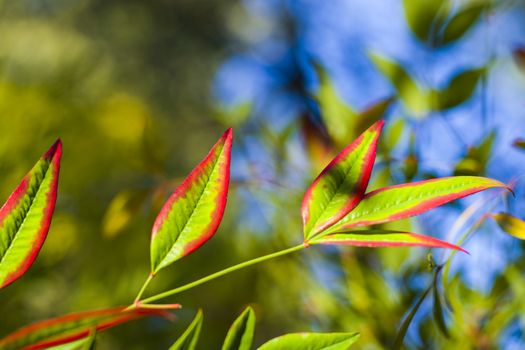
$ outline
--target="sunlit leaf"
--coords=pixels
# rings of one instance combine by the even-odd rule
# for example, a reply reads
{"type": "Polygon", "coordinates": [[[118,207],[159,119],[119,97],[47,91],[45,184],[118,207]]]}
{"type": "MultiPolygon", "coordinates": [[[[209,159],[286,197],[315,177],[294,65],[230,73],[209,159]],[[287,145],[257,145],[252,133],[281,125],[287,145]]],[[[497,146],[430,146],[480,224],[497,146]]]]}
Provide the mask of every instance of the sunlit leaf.
{"type": "Polygon", "coordinates": [[[305,193],[302,204],[302,212],[305,241],[334,224],[354,208],[364,195],[370,176],[375,158],[377,142],[384,122],[379,121],[362,134],[342,151],[328,165],[314,181],[305,193]]]}
{"type": "Polygon", "coordinates": [[[512,236],[520,239],[525,241],[525,221],[518,218],[507,213],[499,213],[491,215],[496,221],[502,230],[512,236]]]}
{"type": "Polygon", "coordinates": [[[429,92],[420,87],[416,82],[400,64],[390,59],[375,53],[370,53],[369,56],[382,75],[388,79],[395,89],[399,97],[406,107],[413,113],[415,117],[422,117],[428,112],[429,106],[429,100],[430,96],[429,92]]]}
{"type": "Polygon", "coordinates": [[[258,348],[258,350],[348,350],[352,344],[356,342],[359,336],[359,333],[291,333],[273,339],[267,342],[258,348]]]}
{"type": "Polygon", "coordinates": [[[392,151],[396,146],[400,140],[402,135],[405,128],[405,121],[402,119],[398,119],[391,123],[390,122],[388,127],[383,131],[382,136],[380,142],[382,149],[388,152],[392,151]]]}
{"type": "Polygon", "coordinates": [[[34,323],[24,327],[12,333],[0,340],[0,349],[5,350],[17,350],[22,349],[27,350],[44,349],[49,347],[71,342],[88,336],[93,330],[100,331],[146,316],[165,316],[169,315],[165,311],[149,309],[139,309],[124,311],[124,306],[115,308],[93,311],[74,313],[51,319],[34,323]]]}
{"type": "Polygon", "coordinates": [[[457,106],[468,100],[472,95],[479,81],[486,72],[486,68],[478,68],[480,69],[467,70],[460,73],[452,78],[447,87],[440,91],[435,93],[437,94],[437,104],[434,109],[441,110],[446,110],[457,106]]]}
{"type": "Polygon", "coordinates": [[[340,231],[344,229],[360,226],[372,225],[414,216],[454,200],[491,188],[509,188],[501,182],[488,178],[464,176],[457,177],[448,177],[390,186],[367,193],[361,202],[348,214],[336,224],[328,229],[327,233],[340,231]]]}
{"type": "Polygon", "coordinates": [[[314,67],[319,79],[319,87],[316,96],[324,123],[331,138],[338,144],[346,144],[353,135],[352,127],[358,117],[357,112],[348,106],[341,98],[335,87],[334,83],[325,70],[320,64],[314,63],[314,67]]]}
{"type": "Polygon", "coordinates": [[[218,105],[214,106],[214,113],[211,115],[222,124],[228,126],[238,126],[244,123],[249,117],[253,107],[251,102],[247,101],[245,102],[241,102],[234,105],[226,107],[227,106],[218,105]]]}
{"type": "Polygon", "coordinates": [[[103,232],[104,236],[111,238],[115,237],[125,229],[136,215],[146,198],[147,198],[148,192],[143,190],[126,190],[121,192],[120,192],[112,199],[104,216],[103,223],[103,232]]]}
{"type": "Polygon", "coordinates": [[[28,270],[36,258],[47,236],[54,210],[56,199],[62,147],[59,139],[40,159],[12,193],[0,210],[0,288],[5,287],[19,278],[28,270]]]}
{"type": "Polygon", "coordinates": [[[234,322],[231,326],[228,332],[221,350],[250,350],[252,345],[254,333],[255,323],[255,315],[251,307],[247,307],[243,312],[234,322]]]}
{"type": "Polygon", "coordinates": [[[466,252],[463,248],[444,241],[439,240],[435,238],[415,233],[387,230],[364,230],[358,231],[339,232],[315,238],[309,243],[313,244],[336,245],[345,245],[367,247],[384,247],[407,246],[416,246],[434,248],[446,248],[458,250],[466,252]]]}
{"type": "Polygon", "coordinates": [[[450,4],[448,0],[404,0],[403,2],[405,15],[408,25],[417,38],[424,43],[431,44],[433,38],[446,19],[448,15],[450,4]]]}
{"type": "Polygon", "coordinates": [[[185,331],[169,349],[170,350],[194,350],[196,347],[199,338],[200,332],[202,326],[203,316],[202,310],[199,310],[196,315],[192,322],[185,331]]]}
{"type": "Polygon", "coordinates": [[[463,36],[478,20],[482,13],[486,5],[482,4],[474,4],[461,9],[450,19],[443,32],[442,43],[447,44],[457,40],[463,36]]]}
{"type": "Polygon", "coordinates": [[[230,166],[232,135],[232,130],[228,129],[210,151],[204,159],[188,176],[170,197],[155,220],[152,232],[151,243],[151,266],[153,274],[177,260],[189,254],[198,248],[213,236],[221,221],[225,208],[230,177],[230,166]]]}

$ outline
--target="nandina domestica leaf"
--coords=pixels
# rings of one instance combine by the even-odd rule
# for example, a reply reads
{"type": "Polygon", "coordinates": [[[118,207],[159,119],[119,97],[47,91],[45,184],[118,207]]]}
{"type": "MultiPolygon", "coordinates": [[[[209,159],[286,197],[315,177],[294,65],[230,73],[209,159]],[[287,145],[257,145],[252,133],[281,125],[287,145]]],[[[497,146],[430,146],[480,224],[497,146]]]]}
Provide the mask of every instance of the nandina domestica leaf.
{"type": "Polygon", "coordinates": [[[203,319],[203,315],[202,310],[199,310],[191,324],[190,324],[186,330],[176,342],[171,346],[169,350],[194,350],[196,347],[200,333],[201,328],[203,319]]]}
{"type": "Polygon", "coordinates": [[[47,236],[55,206],[62,149],[61,141],[57,140],[25,176],[0,210],[0,288],[5,287],[19,278],[28,270],[36,258],[47,236]]]}
{"type": "Polygon", "coordinates": [[[120,324],[146,316],[165,316],[169,315],[163,310],[147,309],[137,309],[126,311],[124,307],[119,307],[108,309],[75,313],[31,324],[20,329],[0,340],[0,349],[5,350],[29,350],[44,349],[53,346],[68,343],[88,336],[93,330],[100,331],[116,326],[120,324]]]}
{"type": "Polygon", "coordinates": [[[189,175],[170,197],[163,207],[154,224],[151,239],[151,262],[152,274],[156,274],[160,270],[197,249],[213,236],[219,225],[223,215],[226,203],[230,174],[230,165],[232,138],[232,130],[228,129],[210,151],[204,159],[189,175]]]}
{"type": "Polygon", "coordinates": [[[454,200],[491,188],[509,188],[501,182],[488,178],[467,176],[438,178],[429,180],[386,187],[368,193],[354,209],[336,224],[325,231],[327,234],[341,231],[345,229],[382,223],[414,216],[454,200]]]}
{"type": "Polygon", "coordinates": [[[347,350],[359,337],[359,333],[291,333],[273,339],[265,343],[257,349],[259,350],[329,350],[347,350]]]}
{"type": "Polygon", "coordinates": [[[366,247],[382,247],[405,246],[417,246],[435,248],[446,248],[458,250],[466,252],[463,248],[435,238],[419,234],[408,232],[385,230],[355,230],[357,231],[339,232],[316,238],[308,243],[313,244],[338,245],[346,245],[366,247]]]}
{"type": "Polygon", "coordinates": [[[255,325],[255,315],[253,310],[251,307],[247,307],[243,312],[234,322],[231,326],[228,332],[221,350],[250,350],[252,345],[254,333],[255,325]]]}
{"type": "Polygon", "coordinates": [[[369,128],[335,157],[314,181],[305,193],[302,204],[302,213],[304,228],[304,237],[306,241],[318,234],[338,221],[351,211],[363,197],[367,186],[375,159],[377,142],[384,122],[379,120],[369,128]]]}

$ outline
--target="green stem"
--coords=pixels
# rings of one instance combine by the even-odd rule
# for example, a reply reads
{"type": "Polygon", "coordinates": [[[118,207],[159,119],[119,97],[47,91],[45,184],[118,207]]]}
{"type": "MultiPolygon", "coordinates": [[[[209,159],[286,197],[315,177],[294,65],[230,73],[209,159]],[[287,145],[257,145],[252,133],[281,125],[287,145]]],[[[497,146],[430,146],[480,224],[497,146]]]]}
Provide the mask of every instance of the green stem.
{"type": "Polygon", "coordinates": [[[140,302],[142,304],[147,304],[179,293],[195,287],[217,278],[249,266],[268,260],[294,252],[302,249],[306,247],[306,245],[302,244],[290,248],[273,253],[250,260],[230,267],[207,276],[177,288],[155,295],[145,299],[140,302]]]}
{"type": "Polygon", "coordinates": [[[138,302],[142,296],[148,286],[155,275],[151,273],[150,273],[147,278],[140,290],[134,301],[134,304],[138,303],[138,302]]]}

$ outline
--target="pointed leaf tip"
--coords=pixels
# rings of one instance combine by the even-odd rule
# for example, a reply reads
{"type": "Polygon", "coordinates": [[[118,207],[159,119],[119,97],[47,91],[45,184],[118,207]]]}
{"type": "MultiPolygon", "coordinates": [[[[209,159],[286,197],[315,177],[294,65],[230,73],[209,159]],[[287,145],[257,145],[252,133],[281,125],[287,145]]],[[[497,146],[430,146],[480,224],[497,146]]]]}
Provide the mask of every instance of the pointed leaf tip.
{"type": "Polygon", "coordinates": [[[251,307],[247,307],[241,314],[233,323],[230,328],[228,332],[222,347],[221,350],[250,350],[252,345],[254,333],[255,325],[255,315],[253,310],[251,307]]]}
{"type": "Polygon", "coordinates": [[[377,144],[384,122],[383,120],[379,120],[339,153],[326,167],[306,191],[302,203],[302,212],[305,240],[309,239],[337,222],[355,207],[363,197],[366,190],[375,159],[377,144]]]}
{"type": "Polygon", "coordinates": [[[156,219],[152,230],[151,243],[151,259],[152,273],[155,274],[163,268],[194,251],[211,238],[218,228],[225,209],[230,178],[230,169],[232,138],[232,130],[230,127],[222,136],[212,148],[206,157],[193,169],[185,180],[175,190],[163,207],[156,219]]]}
{"type": "Polygon", "coordinates": [[[7,286],[22,276],[29,268],[36,258],[47,236],[49,229],[56,201],[62,146],[59,138],[42,156],[28,173],[24,177],[20,183],[0,209],[0,288],[7,286]]]}

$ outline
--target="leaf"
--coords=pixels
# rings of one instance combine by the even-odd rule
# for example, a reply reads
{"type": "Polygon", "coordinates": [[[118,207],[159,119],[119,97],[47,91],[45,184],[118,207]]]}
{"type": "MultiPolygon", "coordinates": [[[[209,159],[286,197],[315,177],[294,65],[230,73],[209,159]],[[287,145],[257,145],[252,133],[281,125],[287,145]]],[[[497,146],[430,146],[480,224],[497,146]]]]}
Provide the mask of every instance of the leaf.
{"type": "Polygon", "coordinates": [[[199,309],[194,319],[183,334],[181,336],[168,350],[194,350],[196,347],[200,333],[201,327],[202,327],[203,315],[202,310],[199,309]]]}
{"type": "Polygon", "coordinates": [[[380,120],[372,126],[338,154],[312,183],[305,193],[302,204],[302,214],[305,240],[309,239],[332,225],[343,217],[357,205],[364,195],[370,176],[375,158],[377,142],[384,122],[380,120]]]}
{"type": "Polygon", "coordinates": [[[148,191],[142,190],[129,189],[118,193],[111,201],[104,215],[102,231],[104,236],[109,238],[113,238],[123,231],[130,223],[140,210],[141,206],[148,196],[148,191]]]}
{"type": "Polygon", "coordinates": [[[440,91],[434,93],[437,94],[437,104],[434,109],[441,110],[446,110],[457,106],[468,100],[472,95],[479,81],[487,70],[483,67],[476,69],[468,70],[464,71],[453,77],[447,87],[440,91]]]}
{"type": "Polygon", "coordinates": [[[489,178],[464,176],[447,177],[397,185],[386,187],[367,193],[363,199],[353,210],[327,231],[327,233],[332,233],[353,227],[373,225],[414,216],[457,199],[491,188],[509,188],[501,182],[489,178]]]}
{"type": "Polygon", "coordinates": [[[89,335],[93,330],[100,331],[146,316],[161,316],[165,317],[168,315],[165,311],[149,309],[138,309],[126,311],[124,307],[119,307],[108,309],[75,313],[39,322],[23,327],[0,340],[0,349],[4,350],[19,349],[29,350],[44,349],[49,347],[67,343],[83,338],[89,335]]]}
{"type": "Polygon", "coordinates": [[[230,167],[232,136],[232,130],[228,129],[210,151],[208,155],[192,171],[179,187],[178,186],[163,207],[156,219],[153,227],[151,241],[151,262],[152,274],[156,274],[158,271],[194,251],[212,237],[220,224],[225,208],[230,177],[230,167]]]}
{"type": "Polygon", "coordinates": [[[435,33],[441,26],[447,17],[450,4],[449,1],[439,0],[404,0],[403,2],[405,15],[408,25],[417,38],[424,43],[430,43],[435,33]]]}
{"type": "Polygon", "coordinates": [[[234,322],[231,326],[227,334],[226,338],[222,347],[222,350],[250,350],[252,345],[254,333],[255,323],[255,315],[253,310],[251,307],[247,307],[243,312],[234,322]]]}
{"type": "Polygon", "coordinates": [[[96,330],[91,330],[88,337],[72,342],[51,347],[46,349],[50,350],[94,350],[95,346],[96,330]]]}
{"type": "Polygon", "coordinates": [[[59,171],[62,152],[61,140],[57,140],[24,177],[18,186],[0,209],[0,288],[7,286],[22,276],[29,268],[36,258],[47,236],[53,214],[56,201],[59,171]]]}
{"type": "Polygon", "coordinates": [[[359,337],[359,333],[290,333],[273,339],[265,343],[257,349],[260,350],[348,350],[352,344],[356,342],[359,337]]]}
{"type": "Polygon", "coordinates": [[[449,338],[449,334],[445,320],[441,300],[437,283],[438,272],[435,272],[433,280],[433,313],[434,319],[439,329],[443,335],[447,338],[449,338]]]}
{"type": "Polygon", "coordinates": [[[359,114],[355,122],[354,130],[356,134],[364,132],[368,127],[370,125],[380,120],[386,113],[389,108],[393,103],[396,99],[395,96],[391,96],[380,100],[368,106],[363,110],[359,114]]]}
{"type": "Polygon", "coordinates": [[[319,87],[315,96],[320,108],[321,114],[329,135],[338,144],[346,144],[347,140],[353,138],[353,125],[358,116],[356,111],[343,101],[337,91],[333,82],[324,68],[319,64],[314,61],[314,67],[319,79],[319,87]]]}
{"type": "Polygon", "coordinates": [[[394,344],[392,348],[394,350],[401,350],[405,336],[412,321],[416,313],[430,291],[433,285],[430,285],[424,292],[419,299],[410,312],[404,320],[399,329],[395,339],[394,344]]]}
{"type": "Polygon", "coordinates": [[[419,234],[407,232],[388,230],[382,230],[377,229],[373,230],[364,230],[344,232],[339,232],[316,238],[309,243],[313,244],[336,245],[345,245],[365,247],[383,247],[406,246],[415,246],[435,248],[446,248],[458,250],[466,252],[463,248],[447,242],[431,237],[419,234]]]}
{"type": "Polygon", "coordinates": [[[375,53],[370,53],[369,56],[382,75],[388,79],[395,89],[399,97],[407,108],[417,117],[422,117],[428,112],[429,106],[430,96],[429,92],[425,90],[418,85],[401,65],[394,61],[375,53]]]}
{"type": "Polygon", "coordinates": [[[454,175],[484,175],[492,150],[496,134],[495,132],[490,132],[481,142],[480,144],[474,147],[469,148],[466,156],[457,163],[454,169],[454,175]]]}
{"type": "Polygon", "coordinates": [[[498,224],[502,230],[512,236],[525,241],[525,221],[518,218],[507,213],[498,213],[492,215],[492,216],[498,224]]]}
{"type": "Polygon", "coordinates": [[[522,150],[525,150],[525,139],[519,138],[515,140],[514,139],[513,146],[518,148],[522,150]]]}
{"type": "Polygon", "coordinates": [[[482,4],[474,4],[458,11],[458,13],[453,16],[446,26],[443,33],[443,43],[448,44],[459,39],[476,23],[486,7],[486,5],[482,4]]]}

